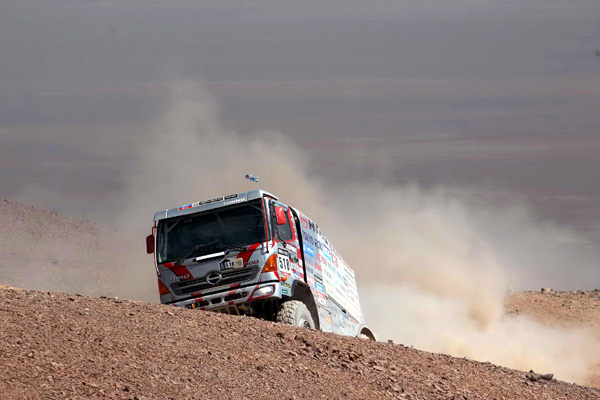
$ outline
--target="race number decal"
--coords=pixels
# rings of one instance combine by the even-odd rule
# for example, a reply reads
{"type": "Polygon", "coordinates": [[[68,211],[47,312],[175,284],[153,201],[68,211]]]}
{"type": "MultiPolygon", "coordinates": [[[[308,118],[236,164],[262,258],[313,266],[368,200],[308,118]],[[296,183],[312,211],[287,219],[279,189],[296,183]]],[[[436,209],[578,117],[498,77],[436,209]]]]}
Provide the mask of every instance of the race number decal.
{"type": "Polygon", "coordinates": [[[278,249],[278,257],[277,259],[278,269],[283,272],[290,273],[292,272],[292,269],[290,261],[289,252],[286,250],[282,249],[278,249]]]}
{"type": "Polygon", "coordinates": [[[234,259],[226,259],[222,260],[219,264],[219,267],[220,271],[225,271],[231,269],[243,268],[243,259],[236,258],[234,259]]]}

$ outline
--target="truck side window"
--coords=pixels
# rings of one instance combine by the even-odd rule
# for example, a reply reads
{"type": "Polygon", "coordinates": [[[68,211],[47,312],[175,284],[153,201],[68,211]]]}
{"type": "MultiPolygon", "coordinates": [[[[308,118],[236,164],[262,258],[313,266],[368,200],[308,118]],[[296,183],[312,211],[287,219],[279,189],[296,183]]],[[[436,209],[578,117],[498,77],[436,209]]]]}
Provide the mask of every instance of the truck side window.
{"type": "MultiPolygon", "coordinates": [[[[292,240],[293,238],[287,211],[287,208],[285,211],[286,223],[282,225],[277,225],[273,204],[271,207],[271,222],[272,228],[275,233],[275,238],[279,240],[286,241],[292,240]]],[[[282,205],[277,204],[278,207],[282,205]]]]}

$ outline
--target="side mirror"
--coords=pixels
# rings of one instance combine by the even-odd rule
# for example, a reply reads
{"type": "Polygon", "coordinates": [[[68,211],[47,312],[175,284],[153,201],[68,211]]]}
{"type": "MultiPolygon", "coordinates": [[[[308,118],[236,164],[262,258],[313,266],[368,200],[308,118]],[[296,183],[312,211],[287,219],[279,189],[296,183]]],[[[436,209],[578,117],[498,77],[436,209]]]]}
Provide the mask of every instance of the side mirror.
{"type": "Polygon", "coordinates": [[[274,207],[277,225],[285,225],[287,222],[284,209],[281,207],[275,206],[277,207],[274,207]]]}
{"type": "Polygon", "coordinates": [[[147,254],[151,254],[154,253],[154,236],[152,235],[150,235],[146,237],[146,242],[147,254]]]}

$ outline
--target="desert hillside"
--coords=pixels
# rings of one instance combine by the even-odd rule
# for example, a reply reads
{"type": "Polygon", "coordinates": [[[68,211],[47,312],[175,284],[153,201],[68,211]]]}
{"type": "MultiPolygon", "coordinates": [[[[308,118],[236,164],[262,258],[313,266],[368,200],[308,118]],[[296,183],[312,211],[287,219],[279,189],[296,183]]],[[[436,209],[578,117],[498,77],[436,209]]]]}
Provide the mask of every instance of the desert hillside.
{"type": "Polygon", "coordinates": [[[600,289],[589,291],[557,291],[547,288],[537,291],[518,292],[509,294],[506,299],[505,305],[507,313],[525,314],[549,325],[570,328],[586,327],[595,331],[600,335],[600,289]]]}
{"type": "Polygon", "coordinates": [[[71,293],[78,293],[91,295],[122,296],[132,299],[158,301],[156,291],[156,281],[151,259],[145,255],[144,238],[137,238],[95,223],[67,216],[0,198],[0,258],[3,262],[0,266],[0,284],[4,284],[27,289],[53,290],[71,293]]]}
{"type": "Polygon", "coordinates": [[[255,319],[176,308],[156,304],[47,292],[22,290],[3,286],[0,290],[0,376],[0,396],[4,399],[34,399],[99,398],[122,399],[304,399],[327,398],[370,399],[389,398],[412,399],[600,399],[599,390],[553,380],[531,380],[522,372],[490,364],[421,351],[398,345],[371,342],[314,331],[308,331],[255,319]]]}

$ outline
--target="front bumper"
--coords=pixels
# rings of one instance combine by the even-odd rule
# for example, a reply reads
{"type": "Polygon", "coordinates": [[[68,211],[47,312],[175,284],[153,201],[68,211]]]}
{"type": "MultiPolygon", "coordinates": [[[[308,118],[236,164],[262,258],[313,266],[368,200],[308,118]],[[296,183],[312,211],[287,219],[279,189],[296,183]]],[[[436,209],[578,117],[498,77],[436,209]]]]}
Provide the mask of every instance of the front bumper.
{"type": "Polygon", "coordinates": [[[269,281],[234,289],[226,289],[222,291],[210,294],[205,296],[192,298],[170,304],[178,307],[186,308],[215,311],[232,307],[239,307],[256,300],[280,299],[282,296],[281,289],[281,285],[279,281],[269,281]],[[252,297],[256,290],[270,286],[274,287],[273,293],[267,296],[259,297],[252,297]]]}

